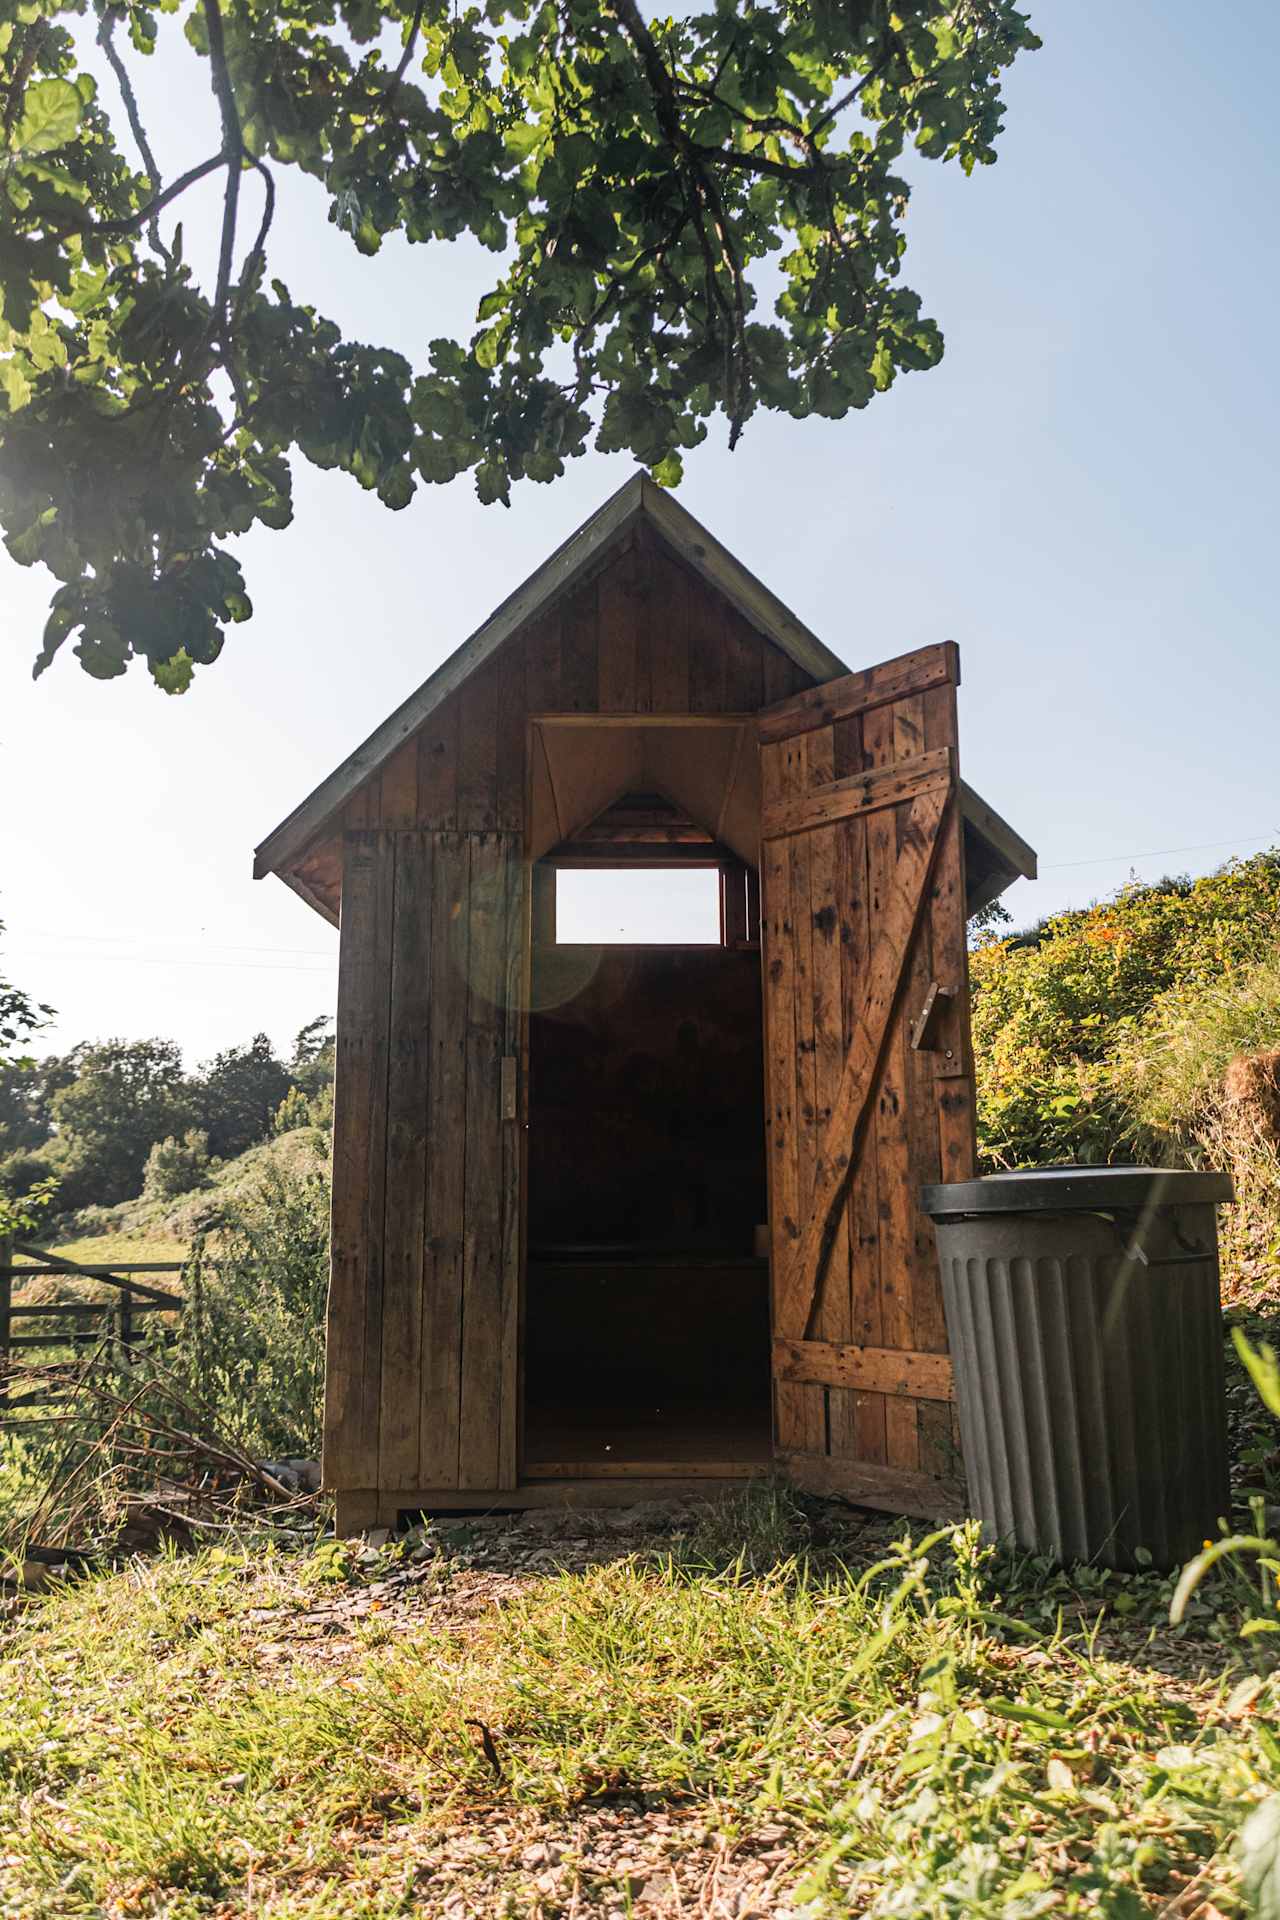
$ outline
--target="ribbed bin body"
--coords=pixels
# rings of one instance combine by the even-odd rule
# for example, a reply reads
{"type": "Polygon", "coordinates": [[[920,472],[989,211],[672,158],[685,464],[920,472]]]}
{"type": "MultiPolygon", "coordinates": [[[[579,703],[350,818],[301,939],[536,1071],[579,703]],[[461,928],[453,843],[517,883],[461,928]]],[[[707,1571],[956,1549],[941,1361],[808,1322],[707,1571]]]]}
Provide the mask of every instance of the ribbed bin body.
{"type": "MultiPolygon", "coordinates": [[[[1151,1198],[1141,1205],[1116,1204],[1130,1194],[1084,1192],[1093,1205],[948,1214],[937,1197],[963,1189],[926,1188],[925,1208],[934,1213],[964,1457],[972,1505],[987,1535],[1058,1557],[1132,1568],[1140,1547],[1163,1569],[1191,1558],[1229,1510],[1221,1315],[1214,1200],[1231,1191],[1220,1176],[1178,1175],[1178,1185],[1197,1179],[1213,1183],[1204,1199],[1151,1198]]],[[[1018,1176],[1002,1178],[1016,1203],[1018,1176]]],[[[966,1189],[994,1187],[993,1181],[964,1183],[966,1189]]]]}

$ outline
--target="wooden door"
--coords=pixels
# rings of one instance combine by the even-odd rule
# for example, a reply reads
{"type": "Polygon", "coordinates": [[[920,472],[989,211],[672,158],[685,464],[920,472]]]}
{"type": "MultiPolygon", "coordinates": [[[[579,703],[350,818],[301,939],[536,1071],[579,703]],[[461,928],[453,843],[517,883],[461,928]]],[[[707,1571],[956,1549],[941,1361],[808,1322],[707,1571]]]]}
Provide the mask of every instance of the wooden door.
{"type": "Polygon", "coordinates": [[[958,1511],[960,1464],[953,1438],[951,1373],[932,1225],[918,1208],[922,1183],[970,1176],[974,1162],[973,1099],[956,733],[957,649],[949,642],[813,688],[763,711],[759,720],[762,790],[761,910],[766,1034],[766,1105],[770,1198],[776,1453],[796,1483],[900,1511],[938,1515],[958,1511]]]}
{"type": "Polygon", "coordinates": [[[380,1496],[459,1488],[495,1491],[517,1484],[516,1408],[521,1159],[516,1070],[525,948],[524,867],[520,835],[501,832],[350,832],[345,842],[335,1089],[332,1273],[328,1328],[324,1461],[326,1484],[341,1490],[375,1490],[380,1496]]]}

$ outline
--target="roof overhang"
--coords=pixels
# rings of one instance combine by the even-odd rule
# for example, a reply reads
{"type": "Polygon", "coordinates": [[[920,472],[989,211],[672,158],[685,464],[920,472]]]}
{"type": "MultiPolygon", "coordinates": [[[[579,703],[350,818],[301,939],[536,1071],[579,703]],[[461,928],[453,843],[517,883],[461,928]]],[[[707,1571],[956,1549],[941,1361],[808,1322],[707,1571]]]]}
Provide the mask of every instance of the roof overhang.
{"type": "Polygon", "coordinates": [[[1035,879],[1037,875],[1037,856],[1034,849],[972,788],[963,779],[960,783],[961,809],[965,832],[966,915],[971,916],[996,899],[1019,878],[1035,879]]]}

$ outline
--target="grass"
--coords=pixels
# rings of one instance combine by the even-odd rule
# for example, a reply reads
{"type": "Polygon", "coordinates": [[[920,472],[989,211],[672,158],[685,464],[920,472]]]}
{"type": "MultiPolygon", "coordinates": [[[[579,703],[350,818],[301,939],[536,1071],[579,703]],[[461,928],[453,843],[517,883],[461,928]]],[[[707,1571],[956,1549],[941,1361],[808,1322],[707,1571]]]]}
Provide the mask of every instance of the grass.
{"type": "MultiPolygon", "coordinates": [[[[29,1236],[46,1250],[85,1264],[102,1265],[118,1262],[182,1261],[187,1255],[188,1242],[161,1228],[134,1234],[118,1233],[57,1237],[50,1243],[38,1235],[29,1236]]],[[[16,1264],[30,1264],[20,1260],[16,1264]]]]}
{"type": "Polygon", "coordinates": [[[892,1547],[870,1566],[847,1539],[823,1545],[788,1499],[764,1490],[662,1553],[652,1547],[579,1571],[550,1571],[485,1586],[456,1527],[410,1585],[396,1587],[394,1556],[225,1550],[134,1565],[43,1596],[10,1620],[0,1686],[0,1914],[328,1917],[696,1911],[659,1901],[627,1855],[657,1845],[674,1886],[691,1850],[728,1863],[769,1841],[770,1900],[742,1911],[938,1916],[1129,1915],[1238,1911],[1233,1834],[1278,1778],[1277,1693],[1213,1636],[1207,1599],[1179,1631],[1166,1626],[1169,1582],[1094,1573],[1077,1578],[991,1559],[967,1529],[892,1547]],[[626,1845],[605,1850],[590,1836],[617,1831],[626,1845]]]}

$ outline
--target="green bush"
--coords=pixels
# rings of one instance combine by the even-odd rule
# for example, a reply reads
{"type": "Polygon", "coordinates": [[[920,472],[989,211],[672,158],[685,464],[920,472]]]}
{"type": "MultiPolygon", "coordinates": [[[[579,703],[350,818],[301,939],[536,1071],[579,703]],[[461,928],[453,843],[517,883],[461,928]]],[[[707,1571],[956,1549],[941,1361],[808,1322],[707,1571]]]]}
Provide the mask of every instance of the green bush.
{"type": "Polygon", "coordinates": [[[1224,1210],[1220,1227],[1232,1298],[1255,1298],[1270,1291],[1280,1270],[1280,1055],[1280,963],[1269,961],[1226,973],[1218,980],[1177,985],[1156,999],[1145,1018],[1119,1035],[1110,1067],[1113,1085],[1128,1109],[1145,1158],[1224,1169],[1232,1175],[1236,1204],[1224,1210]]]}
{"type": "Polygon", "coordinates": [[[987,939],[971,954],[980,1149],[988,1167],[1034,1165],[1063,1160],[1110,1161],[1139,1152],[1144,1131],[1125,1084],[1112,1070],[1117,1053],[1166,992],[1203,990],[1270,958],[1280,937],[1280,852],[1270,851],[1197,880],[1169,879],[1152,886],[1130,885],[1110,901],[1052,918],[1032,939],[987,939]]]}
{"type": "Polygon", "coordinates": [[[1224,1243],[1233,1287],[1250,1295],[1271,1287],[1280,1271],[1280,1125],[1269,1131],[1239,1092],[1242,1074],[1280,1044],[1280,853],[1270,851],[1194,881],[1183,878],[1124,888],[1110,901],[1052,918],[1030,936],[980,941],[971,956],[980,1153],[987,1168],[1133,1159],[1221,1167],[1234,1176],[1239,1202],[1224,1215],[1224,1243]]]}
{"type": "Polygon", "coordinates": [[[300,1087],[292,1086],[277,1108],[272,1123],[272,1134],[279,1136],[312,1124],[309,1100],[300,1087]]]}
{"type": "Polygon", "coordinates": [[[31,1191],[54,1177],[55,1170],[53,1162],[47,1153],[19,1150],[0,1159],[0,1197],[13,1202],[23,1201],[31,1191]]]}
{"type": "Polygon", "coordinates": [[[154,1144],[150,1150],[144,1168],[142,1194],[147,1199],[172,1200],[207,1184],[210,1166],[209,1140],[206,1131],[192,1128],[180,1139],[171,1136],[154,1144]]]}
{"type": "Polygon", "coordinates": [[[269,1163],[251,1190],[237,1194],[195,1250],[186,1278],[186,1304],[169,1367],[188,1382],[218,1428],[253,1456],[318,1456],[322,1419],[325,1304],[328,1284],[329,1182],[318,1153],[315,1168],[296,1175],[269,1163]]]}
{"type": "Polygon", "coordinates": [[[1180,982],[1156,998],[1143,1021],[1126,1029],[1117,1039],[1113,1063],[1115,1080],[1137,1123],[1153,1139],[1171,1139],[1190,1149],[1201,1146],[1205,1132],[1216,1128],[1230,1099],[1226,1084],[1233,1061],[1265,1054],[1280,1046],[1280,961],[1269,958],[1254,966],[1232,970],[1215,979],[1180,982]]]}

